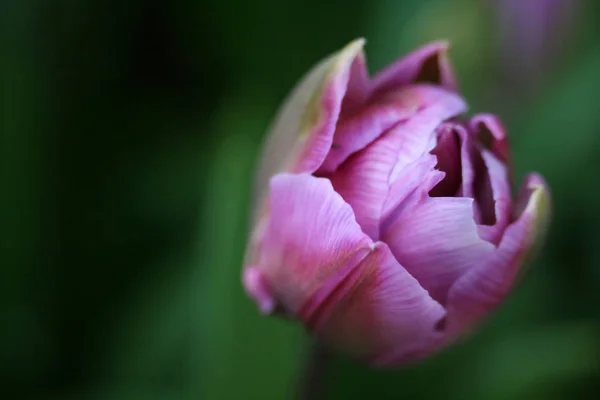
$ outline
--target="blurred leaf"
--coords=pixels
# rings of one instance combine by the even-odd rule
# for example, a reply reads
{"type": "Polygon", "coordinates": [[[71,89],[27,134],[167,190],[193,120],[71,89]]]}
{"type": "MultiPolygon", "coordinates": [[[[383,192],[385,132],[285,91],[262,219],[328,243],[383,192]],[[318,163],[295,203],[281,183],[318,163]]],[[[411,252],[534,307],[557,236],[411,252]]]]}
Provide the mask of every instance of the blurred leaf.
{"type": "Polygon", "coordinates": [[[595,49],[572,64],[559,81],[547,86],[545,92],[527,113],[521,117],[521,124],[517,124],[511,131],[514,155],[518,173],[533,170],[540,171],[546,176],[558,196],[568,193],[565,186],[576,183],[571,177],[577,176],[578,170],[586,169],[586,165],[582,161],[587,157],[595,157],[599,140],[600,114],[593,105],[597,104],[600,82],[597,75],[600,68],[600,49],[595,49]]]}
{"type": "Polygon", "coordinates": [[[467,368],[462,368],[461,371],[470,383],[457,392],[455,396],[468,395],[473,398],[498,399],[528,399],[532,393],[544,388],[544,393],[550,395],[558,386],[572,380],[582,379],[598,372],[599,365],[598,356],[600,352],[599,327],[596,323],[557,326],[555,325],[532,328],[516,332],[510,335],[499,337],[478,352],[475,361],[467,368]]]}
{"type": "Polygon", "coordinates": [[[199,317],[195,327],[199,332],[201,354],[200,369],[203,379],[202,398],[211,399],[247,398],[274,399],[288,398],[296,383],[296,376],[299,366],[299,355],[303,347],[299,326],[274,318],[261,317],[252,302],[242,291],[240,276],[245,245],[249,207],[249,195],[254,175],[254,157],[273,108],[261,92],[252,87],[227,97],[216,119],[218,124],[215,131],[222,139],[213,160],[209,183],[206,187],[206,201],[201,233],[201,255],[198,273],[199,284],[196,289],[192,308],[199,317]]]}

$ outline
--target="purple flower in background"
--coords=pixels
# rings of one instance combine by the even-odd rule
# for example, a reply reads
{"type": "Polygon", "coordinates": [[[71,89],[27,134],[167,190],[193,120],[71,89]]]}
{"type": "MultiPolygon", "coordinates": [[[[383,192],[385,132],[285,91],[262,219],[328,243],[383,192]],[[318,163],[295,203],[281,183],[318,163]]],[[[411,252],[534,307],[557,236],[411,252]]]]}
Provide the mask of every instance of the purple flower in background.
{"type": "Polygon", "coordinates": [[[576,13],[580,5],[578,0],[492,0],[492,4],[496,17],[500,34],[498,54],[502,59],[503,72],[508,80],[513,81],[521,87],[535,85],[556,59],[560,55],[567,49],[576,13]]]}
{"type": "Polygon", "coordinates": [[[508,144],[502,126],[494,116],[484,114],[461,119],[467,107],[459,95],[446,55],[447,43],[432,43],[397,61],[371,79],[367,74],[362,40],[357,40],[319,64],[301,81],[282,108],[267,142],[258,181],[260,200],[243,274],[244,288],[263,313],[281,313],[301,321],[312,333],[333,348],[375,365],[397,365],[418,360],[450,343],[486,316],[509,292],[525,259],[543,229],[549,208],[549,194],[541,175],[528,174],[516,201],[511,194],[508,144]]]}

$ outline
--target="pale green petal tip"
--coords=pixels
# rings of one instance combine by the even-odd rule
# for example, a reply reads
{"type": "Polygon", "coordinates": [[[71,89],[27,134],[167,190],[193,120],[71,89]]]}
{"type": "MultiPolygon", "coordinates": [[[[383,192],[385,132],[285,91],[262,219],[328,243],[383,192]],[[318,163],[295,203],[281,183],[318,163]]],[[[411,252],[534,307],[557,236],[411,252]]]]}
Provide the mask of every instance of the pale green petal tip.
{"type": "Polygon", "coordinates": [[[534,222],[534,228],[535,240],[537,241],[544,236],[548,229],[551,217],[551,203],[550,194],[546,185],[542,180],[537,182],[532,182],[528,187],[531,191],[531,195],[528,203],[525,212],[533,216],[534,222]]]}
{"type": "Polygon", "coordinates": [[[528,249],[524,256],[523,262],[528,265],[536,258],[545,243],[547,233],[549,229],[551,218],[551,196],[548,187],[541,176],[533,174],[530,183],[526,186],[530,193],[529,200],[524,210],[524,214],[531,216],[531,228],[528,249]]]}
{"type": "Polygon", "coordinates": [[[337,68],[343,67],[349,63],[361,53],[366,43],[366,38],[357,38],[348,44],[337,53],[335,65],[334,69],[339,69],[337,68]]]}
{"type": "Polygon", "coordinates": [[[326,72],[307,103],[305,112],[303,114],[301,121],[300,137],[305,138],[310,134],[313,127],[318,124],[321,118],[321,99],[326,89],[326,85],[333,80],[345,69],[349,68],[355,58],[362,55],[362,51],[366,41],[364,38],[358,38],[348,44],[328,59],[326,72]]]}

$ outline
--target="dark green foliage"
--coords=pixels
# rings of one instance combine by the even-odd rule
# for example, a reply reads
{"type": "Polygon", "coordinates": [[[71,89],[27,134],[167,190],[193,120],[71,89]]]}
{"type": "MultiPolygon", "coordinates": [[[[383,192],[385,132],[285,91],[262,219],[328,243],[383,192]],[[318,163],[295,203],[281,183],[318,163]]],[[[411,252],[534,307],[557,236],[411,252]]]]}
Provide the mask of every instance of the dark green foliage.
{"type": "Polygon", "coordinates": [[[356,37],[365,35],[371,72],[429,39],[448,38],[454,41],[451,55],[467,98],[474,111],[498,111],[509,129],[518,179],[529,169],[546,175],[554,195],[554,220],[546,247],[524,281],[483,329],[461,344],[420,365],[403,370],[377,372],[336,357],[326,378],[328,399],[556,399],[593,398],[598,391],[600,348],[600,190],[596,180],[600,165],[600,110],[600,49],[594,32],[600,21],[597,4],[589,0],[589,13],[580,14],[571,50],[544,73],[542,87],[524,96],[504,90],[493,49],[497,38],[485,0],[373,2],[361,1],[197,1],[187,0],[79,1],[5,0],[0,3],[0,371],[9,398],[68,399],[293,399],[309,342],[300,327],[282,320],[262,318],[242,292],[239,277],[248,227],[247,216],[252,174],[260,141],[280,100],[312,63],[356,37]]]}

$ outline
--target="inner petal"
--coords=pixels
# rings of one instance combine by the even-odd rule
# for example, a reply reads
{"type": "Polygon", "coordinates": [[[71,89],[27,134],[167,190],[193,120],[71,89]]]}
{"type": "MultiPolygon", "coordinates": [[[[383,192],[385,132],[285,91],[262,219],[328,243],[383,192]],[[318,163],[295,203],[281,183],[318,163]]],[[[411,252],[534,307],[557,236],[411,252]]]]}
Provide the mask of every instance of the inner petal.
{"type": "Polygon", "coordinates": [[[333,172],[351,155],[363,149],[380,136],[384,132],[400,122],[410,121],[416,116],[424,113],[428,121],[435,117],[440,121],[456,116],[466,110],[466,103],[456,94],[435,86],[423,84],[418,84],[405,87],[399,90],[383,93],[371,99],[367,106],[357,113],[350,115],[346,115],[337,123],[330,151],[318,171],[317,175],[325,175],[333,172]]]}
{"type": "Polygon", "coordinates": [[[475,178],[473,184],[473,192],[475,201],[475,205],[479,211],[479,217],[477,222],[482,225],[493,225],[496,223],[495,204],[490,177],[488,169],[479,150],[475,147],[472,150],[472,158],[475,174],[475,178]]]}
{"type": "Polygon", "coordinates": [[[396,259],[415,277],[434,299],[444,305],[446,301],[447,292],[451,285],[469,269],[475,261],[492,250],[494,246],[479,237],[476,224],[473,218],[473,199],[454,197],[429,197],[430,186],[424,185],[415,191],[400,205],[399,212],[391,213],[383,226],[381,237],[389,246],[396,259]]]}
{"type": "Polygon", "coordinates": [[[455,197],[459,190],[461,182],[461,174],[462,168],[460,154],[460,138],[454,129],[450,126],[446,125],[442,125],[438,130],[438,140],[437,145],[431,153],[436,156],[437,160],[436,168],[445,174],[443,180],[434,187],[430,192],[430,196],[435,197],[455,197]]]}
{"type": "Polygon", "coordinates": [[[440,182],[441,188],[435,187],[431,194],[433,197],[442,196],[454,196],[471,198],[475,200],[473,204],[473,216],[476,223],[480,225],[494,225],[496,221],[495,204],[490,175],[486,164],[482,156],[480,147],[476,142],[477,138],[472,131],[468,130],[463,124],[455,122],[448,122],[438,128],[440,142],[452,132],[458,139],[460,156],[456,156],[453,162],[448,154],[452,148],[449,144],[441,145],[432,151],[438,158],[438,169],[446,173],[447,177],[440,182]],[[448,190],[458,181],[458,190],[454,194],[448,190]],[[460,164],[459,170],[461,175],[447,172],[456,170],[456,163],[460,164]]]}

